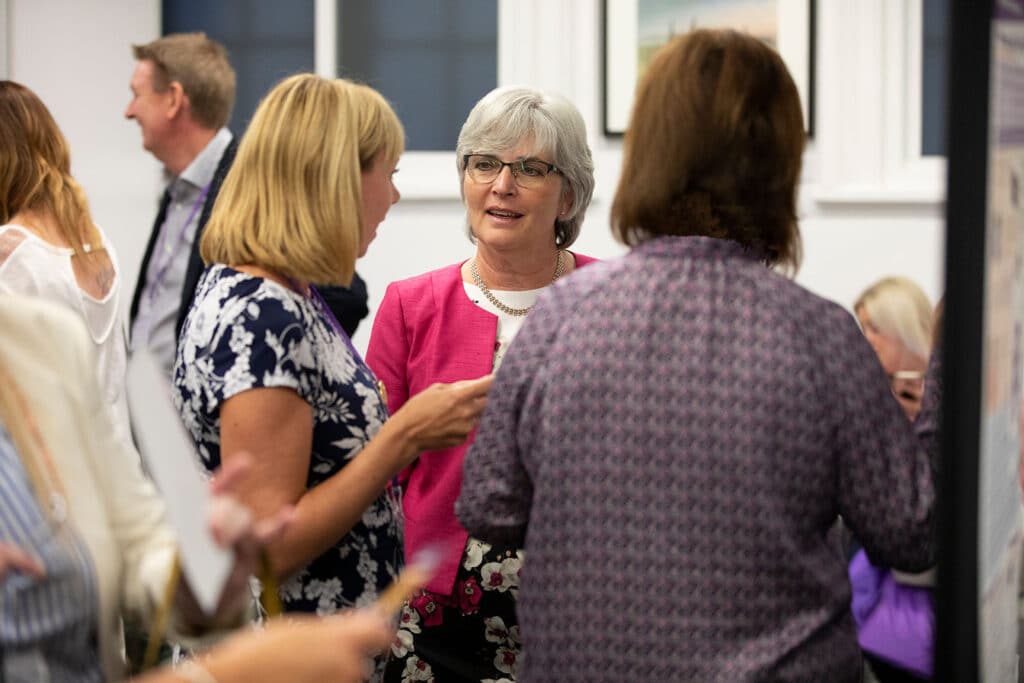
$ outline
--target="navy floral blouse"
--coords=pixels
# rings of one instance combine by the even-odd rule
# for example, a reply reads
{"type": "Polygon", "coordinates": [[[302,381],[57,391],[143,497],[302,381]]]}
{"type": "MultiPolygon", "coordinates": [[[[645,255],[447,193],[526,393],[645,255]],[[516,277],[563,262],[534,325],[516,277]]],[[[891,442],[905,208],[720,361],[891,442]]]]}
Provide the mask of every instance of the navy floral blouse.
{"type": "MultiPolygon", "coordinates": [[[[207,268],[183,328],[174,369],[174,401],[198,447],[203,466],[211,471],[220,465],[219,406],[230,397],[250,389],[265,387],[290,387],[312,406],[314,418],[312,448],[307,487],[315,487],[339,471],[365,446],[386,419],[387,411],[373,375],[318,295],[308,299],[272,281],[242,273],[220,264],[207,268]]],[[[382,492],[351,531],[280,586],[280,594],[285,611],[327,614],[346,607],[368,605],[398,572],[403,560],[399,517],[395,503],[382,492]]]]}

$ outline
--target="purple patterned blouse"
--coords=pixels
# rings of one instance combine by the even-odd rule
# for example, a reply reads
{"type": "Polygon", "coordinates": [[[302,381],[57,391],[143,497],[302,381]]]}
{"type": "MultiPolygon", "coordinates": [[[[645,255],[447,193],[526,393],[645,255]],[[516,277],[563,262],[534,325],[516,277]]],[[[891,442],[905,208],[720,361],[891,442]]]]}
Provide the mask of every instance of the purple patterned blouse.
{"type": "Polygon", "coordinates": [[[470,533],[486,541],[524,543],[526,551],[518,609],[524,646],[522,681],[860,681],[861,661],[851,611],[845,559],[827,534],[839,514],[878,564],[921,571],[933,562],[933,469],[894,397],[878,360],[849,313],[770,270],[737,243],[697,236],[650,239],[622,258],[592,265],[551,286],[529,317],[502,364],[474,445],[466,458],[457,515],[470,533]]]}

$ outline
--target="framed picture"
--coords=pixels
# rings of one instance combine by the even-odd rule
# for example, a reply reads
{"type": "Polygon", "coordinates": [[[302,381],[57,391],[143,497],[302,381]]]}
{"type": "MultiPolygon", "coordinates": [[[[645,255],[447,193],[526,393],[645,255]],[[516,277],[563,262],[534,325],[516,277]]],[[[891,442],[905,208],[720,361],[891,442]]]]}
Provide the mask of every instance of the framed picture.
{"type": "Polygon", "coordinates": [[[604,129],[608,136],[622,135],[627,125],[637,82],[655,52],[674,36],[696,28],[733,28],[751,33],[777,49],[786,63],[800,93],[809,135],[813,134],[813,110],[814,0],[604,0],[604,129]]]}

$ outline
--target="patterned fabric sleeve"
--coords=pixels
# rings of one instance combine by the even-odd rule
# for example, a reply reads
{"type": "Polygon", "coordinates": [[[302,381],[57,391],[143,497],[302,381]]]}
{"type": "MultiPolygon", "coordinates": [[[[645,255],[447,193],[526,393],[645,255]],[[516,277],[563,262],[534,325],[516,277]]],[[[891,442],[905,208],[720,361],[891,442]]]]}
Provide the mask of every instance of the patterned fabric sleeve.
{"type": "Polygon", "coordinates": [[[943,392],[943,378],[942,347],[941,342],[935,345],[930,358],[925,380],[925,389],[920,412],[914,424],[918,438],[931,460],[935,471],[939,472],[940,454],[939,428],[941,417],[941,404],[943,392]]]}
{"type": "Polygon", "coordinates": [[[209,351],[211,380],[207,386],[211,388],[218,404],[239,393],[253,388],[282,387],[294,389],[306,400],[311,402],[311,380],[305,369],[313,365],[309,360],[311,352],[304,325],[292,301],[270,298],[247,301],[241,313],[223,323],[222,334],[214,339],[209,351]]]}
{"type": "Polygon", "coordinates": [[[220,466],[220,434],[219,413],[221,404],[233,396],[250,389],[266,387],[291,388],[314,407],[319,383],[309,331],[298,303],[277,285],[215,265],[209,268],[201,281],[195,303],[180,337],[174,376],[174,401],[197,446],[202,463],[210,472],[220,466]]]}
{"type": "Polygon", "coordinates": [[[935,498],[934,475],[930,461],[892,394],[888,381],[870,346],[848,314],[837,307],[822,330],[822,350],[833,349],[831,362],[822,366],[830,368],[830,398],[834,403],[834,411],[838,472],[837,490],[841,514],[874,563],[908,571],[922,571],[934,563],[933,533],[935,498]]]}
{"type": "Polygon", "coordinates": [[[0,671],[0,680],[65,680],[96,681],[102,678],[95,646],[96,631],[95,622],[98,609],[98,586],[87,548],[69,525],[49,519],[39,505],[22,462],[4,427],[0,423],[0,543],[25,551],[42,563],[47,573],[44,581],[14,570],[0,576],[0,671]]]}

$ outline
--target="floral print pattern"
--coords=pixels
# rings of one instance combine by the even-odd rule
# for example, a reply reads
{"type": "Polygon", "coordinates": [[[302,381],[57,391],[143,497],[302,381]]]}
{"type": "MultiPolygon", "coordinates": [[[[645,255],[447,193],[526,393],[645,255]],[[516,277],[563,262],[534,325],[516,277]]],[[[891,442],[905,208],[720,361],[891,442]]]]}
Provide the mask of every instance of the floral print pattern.
{"type": "Polygon", "coordinates": [[[520,634],[513,603],[518,592],[523,556],[522,551],[488,544],[471,537],[467,543],[451,595],[441,595],[424,590],[417,593],[403,608],[391,649],[392,660],[387,666],[385,680],[397,683],[467,681],[486,683],[514,683],[517,669],[522,658],[520,634]],[[451,650],[451,642],[458,642],[460,647],[477,655],[455,662],[439,653],[451,650]]]}
{"type": "MultiPolygon", "coordinates": [[[[256,277],[216,264],[205,271],[192,308],[183,327],[174,374],[174,401],[197,445],[203,466],[211,471],[220,465],[219,405],[235,394],[258,387],[286,387],[294,390],[313,407],[313,442],[307,484],[311,488],[330,478],[357,455],[388,416],[375,378],[318,298],[305,298],[269,280],[256,277]]],[[[402,562],[399,516],[395,502],[384,493],[373,502],[350,532],[282,584],[279,591],[285,611],[327,614],[343,608],[370,604],[397,573],[402,562]]]]}

